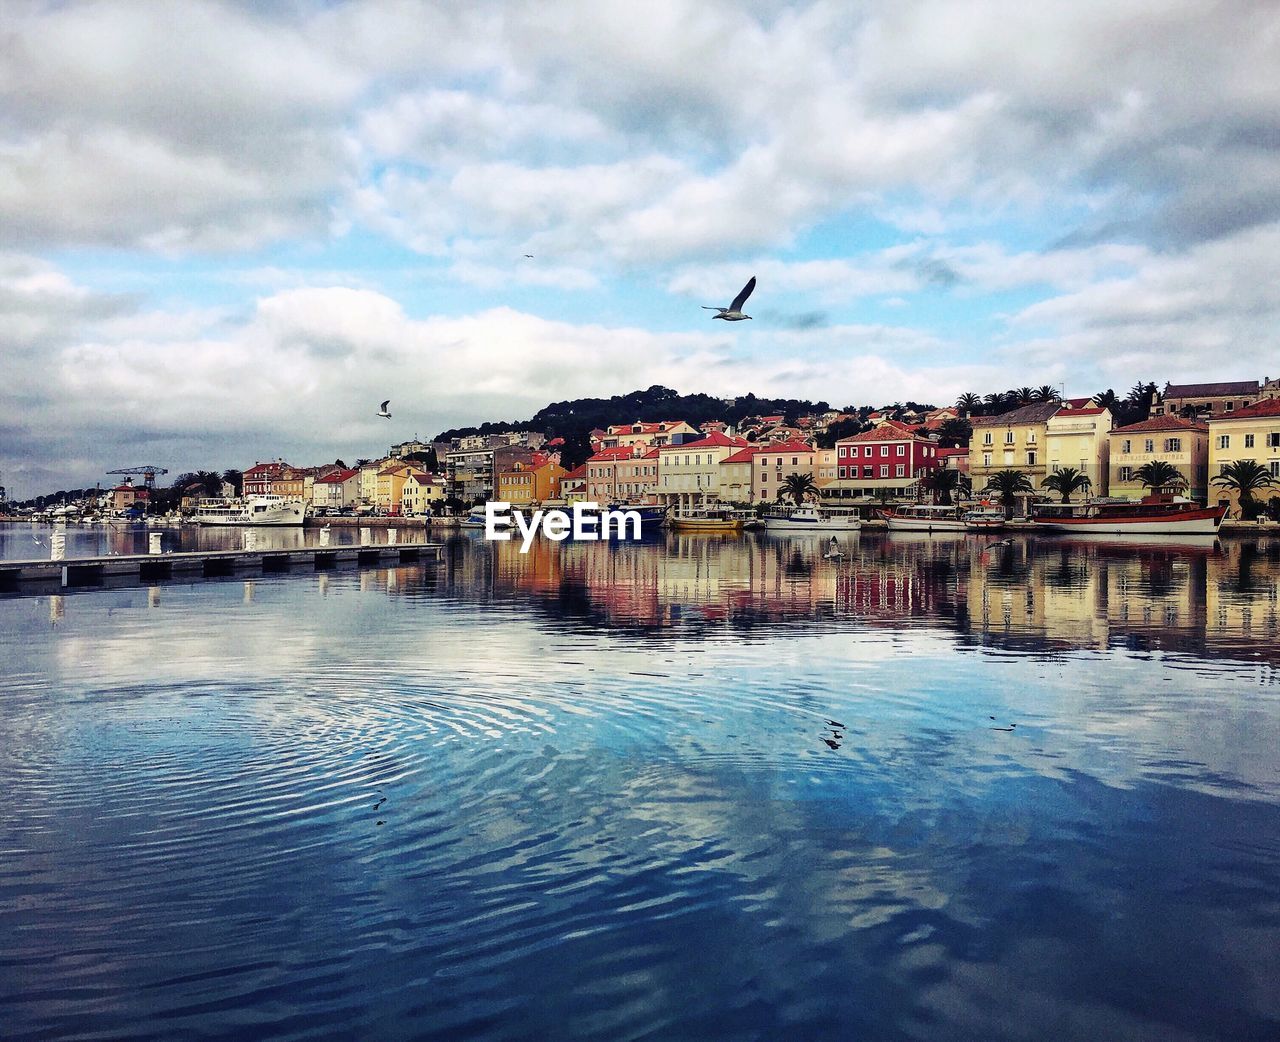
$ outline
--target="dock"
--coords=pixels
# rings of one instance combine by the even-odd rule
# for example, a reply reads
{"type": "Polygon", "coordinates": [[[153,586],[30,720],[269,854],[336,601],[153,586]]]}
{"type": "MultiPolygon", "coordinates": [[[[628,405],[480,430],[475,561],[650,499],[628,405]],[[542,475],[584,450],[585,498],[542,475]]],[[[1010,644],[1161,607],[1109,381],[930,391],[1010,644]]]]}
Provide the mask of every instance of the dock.
{"type": "Polygon", "coordinates": [[[289,549],[221,550],[29,560],[0,560],[0,592],[20,592],[28,588],[94,587],[111,580],[143,583],[166,580],[195,580],[258,573],[283,573],[295,569],[316,571],[340,567],[384,567],[442,559],[443,543],[408,543],[404,544],[368,544],[348,546],[323,546],[289,549]]]}

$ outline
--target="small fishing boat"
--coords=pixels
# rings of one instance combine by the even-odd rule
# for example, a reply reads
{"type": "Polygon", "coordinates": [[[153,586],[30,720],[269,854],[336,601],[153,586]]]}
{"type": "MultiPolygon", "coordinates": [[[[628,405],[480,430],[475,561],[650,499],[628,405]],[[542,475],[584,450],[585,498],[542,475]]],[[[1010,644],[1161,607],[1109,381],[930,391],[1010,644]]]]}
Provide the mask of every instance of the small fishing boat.
{"type": "Polygon", "coordinates": [[[675,513],[668,519],[671,526],[676,532],[735,534],[743,531],[745,522],[732,511],[712,509],[695,509],[675,513]]]}
{"type": "Polygon", "coordinates": [[[989,507],[980,507],[967,511],[963,516],[966,530],[981,532],[1004,529],[1006,522],[1003,510],[999,508],[989,507]]]}
{"type": "Polygon", "coordinates": [[[824,508],[810,504],[793,507],[771,506],[763,516],[764,530],[770,534],[855,532],[861,529],[861,521],[856,511],[824,508]]]}
{"type": "Polygon", "coordinates": [[[1216,533],[1226,512],[1226,506],[1204,507],[1184,497],[1160,492],[1135,501],[1112,499],[1093,499],[1078,503],[1033,505],[1031,520],[1039,530],[1056,533],[1130,535],[1212,535],[1216,533]]]}
{"type": "Polygon", "coordinates": [[[966,530],[963,508],[953,505],[938,505],[916,504],[882,511],[881,516],[885,519],[889,532],[962,532],[966,530]]]}

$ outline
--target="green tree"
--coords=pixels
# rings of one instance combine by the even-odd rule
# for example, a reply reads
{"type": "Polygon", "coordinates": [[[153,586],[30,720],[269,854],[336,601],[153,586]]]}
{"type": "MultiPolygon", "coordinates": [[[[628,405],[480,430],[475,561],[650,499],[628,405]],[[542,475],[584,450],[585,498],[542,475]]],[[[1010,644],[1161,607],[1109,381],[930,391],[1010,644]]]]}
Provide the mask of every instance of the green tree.
{"type": "Polygon", "coordinates": [[[241,471],[234,469],[226,469],[222,475],[222,479],[233,486],[235,496],[241,496],[243,487],[243,475],[241,471]]]}
{"type": "Polygon", "coordinates": [[[959,396],[956,401],[956,408],[961,411],[962,416],[966,418],[971,416],[982,407],[982,399],[977,395],[973,393],[964,393],[959,396]]]}
{"type": "Polygon", "coordinates": [[[1059,401],[1061,397],[1058,391],[1051,385],[1042,385],[1033,391],[1033,399],[1037,402],[1046,402],[1059,401]]]}
{"type": "Polygon", "coordinates": [[[968,419],[962,418],[946,419],[938,428],[939,443],[945,446],[954,447],[967,445],[971,438],[973,428],[968,419]]]}
{"type": "Polygon", "coordinates": [[[936,502],[942,505],[952,505],[953,496],[966,493],[971,485],[970,479],[958,471],[948,468],[942,468],[931,472],[923,478],[921,483],[925,490],[932,493],[936,502]]]}
{"type": "Polygon", "coordinates": [[[1115,393],[1111,388],[1097,394],[1093,397],[1092,401],[1095,406],[1108,409],[1115,416],[1121,415],[1121,403],[1115,393]]]}
{"type": "Polygon", "coordinates": [[[1005,512],[1006,519],[1012,519],[1014,509],[1018,494],[1032,494],[1034,490],[1026,474],[1021,471],[1013,469],[1002,469],[991,474],[987,484],[983,491],[998,494],[1005,512]]]}
{"type": "Polygon", "coordinates": [[[1161,460],[1154,460],[1144,464],[1134,472],[1134,476],[1146,487],[1151,489],[1153,493],[1158,492],[1163,489],[1175,489],[1186,488],[1188,484],[1186,477],[1172,464],[1161,460]]]}
{"type": "Polygon", "coordinates": [[[1020,407],[1032,404],[1036,400],[1034,396],[1035,393],[1031,387],[1024,387],[1013,389],[1006,393],[1006,399],[1012,399],[1016,406],[1020,407]]]}
{"type": "Polygon", "coordinates": [[[1046,477],[1042,482],[1042,486],[1060,494],[1064,503],[1069,503],[1073,493],[1079,491],[1087,491],[1092,485],[1091,479],[1076,468],[1066,467],[1054,472],[1046,477]]]}
{"type": "Polygon", "coordinates": [[[784,481],[778,493],[778,499],[788,496],[797,506],[802,505],[806,498],[818,496],[818,490],[812,475],[795,473],[788,476],[784,481]]]}
{"type": "Polygon", "coordinates": [[[1251,459],[1243,459],[1224,465],[1221,473],[1212,479],[1214,484],[1236,493],[1242,518],[1246,520],[1254,520],[1261,509],[1255,498],[1256,492],[1274,485],[1275,481],[1268,468],[1251,459]]]}

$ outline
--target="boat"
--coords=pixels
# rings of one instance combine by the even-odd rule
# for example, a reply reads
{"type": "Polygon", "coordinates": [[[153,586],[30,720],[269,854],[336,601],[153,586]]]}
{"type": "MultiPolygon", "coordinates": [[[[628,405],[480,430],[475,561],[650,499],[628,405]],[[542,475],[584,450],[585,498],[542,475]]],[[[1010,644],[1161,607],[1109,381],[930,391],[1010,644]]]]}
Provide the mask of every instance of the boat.
{"type": "Polygon", "coordinates": [[[967,531],[987,531],[1003,529],[1007,522],[1002,509],[993,507],[980,507],[964,512],[963,519],[967,531]]]}
{"type": "Polygon", "coordinates": [[[655,531],[663,526],[668,521],[668,511],[666,505],[650,503],[642,503],[636,504],[620,502],[610,503],[607,509],[614,511],[627,511],[639,514],[642,531],[647,532],[655,531]]]}
{"type": "Polygon", "coordinates": [[[966,532],[965,510],[955,505],[938,505],[916,504],[881,511],[881,516],[885,519],[889,532],[966,532]]]}
{"type": "Polygon", "coordinates": [[[198,524],[212,526],[299,526],[304,523],[307,512],[307,503],[269,494],[251,496],[240,499],[203,499],[197,505],[193,519],[198,524]]]}
{"type": "Polygon", "coordinates": [[[745,522],[740,516],[734,516],[734,511],[710,509],[698,509],[674,513],[668,521],[675,531],[690,533],[720,533],[731,534],[743,532],[745,522]]]}
{"type": "Polygon", "coordinates": [[[460,522],[460,526],[464,528],[478,528],[482,529],[486,527],[486,518],[485,513],[481,510],[474,509],[460,522]]]}
{"type": "Polygon", "coordinates": [[[822,533],[857,532],[861,529],[861,520],[855,511],[821,508],[810,503],[790,508],[777,506],[769,508],[763,516],[764,530],[769,533],[793,533],[818,532],[822,533]]]}
{"type": "Polygon", "coordinates": [[[1187,535],[1200,536],[1216,534],[1226,511],[1226,506],[1206,507],[1182,496],[1166,493],[1157,493],[1138,500],[1092,499],[1078,503],[1033,505],[1031,520],[1039,530],[1057,533],[1128,535],[1187,535]]]}

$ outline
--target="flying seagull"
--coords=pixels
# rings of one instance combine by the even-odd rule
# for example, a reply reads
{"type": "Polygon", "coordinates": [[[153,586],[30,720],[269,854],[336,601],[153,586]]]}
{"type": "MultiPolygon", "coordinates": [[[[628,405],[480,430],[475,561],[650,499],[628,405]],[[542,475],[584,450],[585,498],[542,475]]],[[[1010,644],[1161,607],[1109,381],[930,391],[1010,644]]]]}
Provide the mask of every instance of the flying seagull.
{"type": "Polygon", "coordinates": [[[739,321],[753,318],[740,310],[756,286],[756,278],[753,276],[733,300],[730,306],[726,308],[722,307],[702,306],[703,309],[719,311],[712,319],[723,319],[727,321],[739,321]]]}
{"type": "Polygon", "coordinates": [[[377,414],[380,417],[390,419],[391,415],[388,410],[389,400],[386,400],[381,403],[380,410],[377,414]]]}

